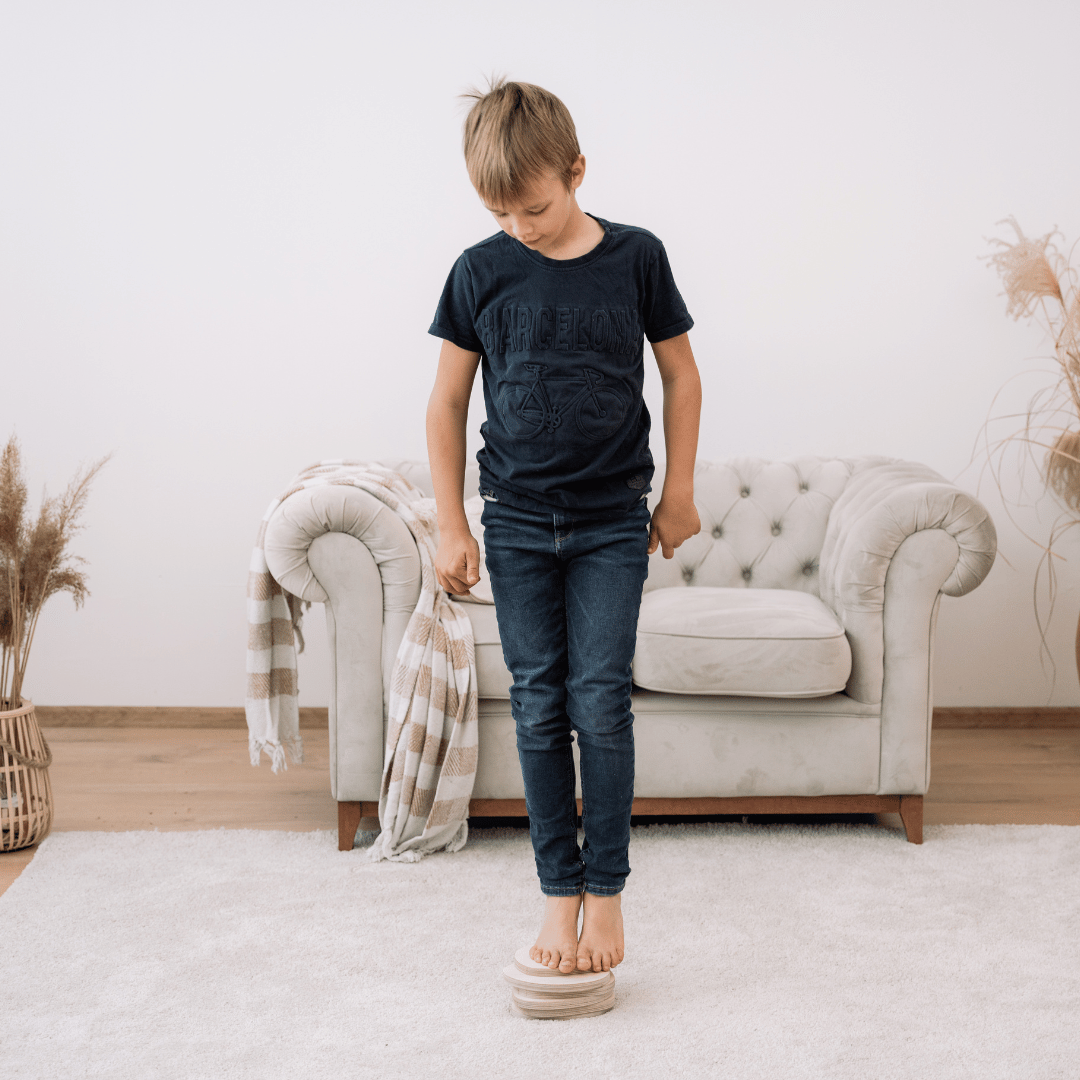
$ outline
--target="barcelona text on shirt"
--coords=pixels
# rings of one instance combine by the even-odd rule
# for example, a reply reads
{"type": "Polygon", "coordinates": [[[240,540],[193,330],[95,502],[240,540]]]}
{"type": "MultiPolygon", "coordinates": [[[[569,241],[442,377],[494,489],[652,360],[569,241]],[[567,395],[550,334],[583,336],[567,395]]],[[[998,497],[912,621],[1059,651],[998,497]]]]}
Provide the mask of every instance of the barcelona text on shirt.
{"type": "Polygon", "coordinates": [[[567,306],[547,306],[535,308],[522,304],[512,304],[497,308],[486,308],[479,313],[477,331],[487,354],[544,351],[585,353],[635,354],[641,346],[643,334],[637,310],[629,306],[603,308],[567,306]]]}

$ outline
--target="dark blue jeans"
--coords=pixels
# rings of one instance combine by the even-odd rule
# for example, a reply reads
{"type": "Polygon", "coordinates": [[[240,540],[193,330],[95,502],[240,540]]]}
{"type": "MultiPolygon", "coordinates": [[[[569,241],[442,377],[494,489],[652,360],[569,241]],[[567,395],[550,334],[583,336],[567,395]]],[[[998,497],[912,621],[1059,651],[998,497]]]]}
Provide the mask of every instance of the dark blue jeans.
{"type": "Polygon", "coordinates": [[[549,896],[571,896],[585,891],[602,896],[620,893],[630,871],[628,852],[634,781],[633,715],[631,709],[631,669],[642,590],[647,572],[650,514],[644,499],[618,519],[597,520],[570,513],[545,514],[517,508],[486,498],[483,516],[486,563],[492,586],[504,658],[514,680],[510,690],[534,853],[542,891],[549,896]],[[583,845],[578,846],[572,733],[576,733],[581,765],[583,845]]]}

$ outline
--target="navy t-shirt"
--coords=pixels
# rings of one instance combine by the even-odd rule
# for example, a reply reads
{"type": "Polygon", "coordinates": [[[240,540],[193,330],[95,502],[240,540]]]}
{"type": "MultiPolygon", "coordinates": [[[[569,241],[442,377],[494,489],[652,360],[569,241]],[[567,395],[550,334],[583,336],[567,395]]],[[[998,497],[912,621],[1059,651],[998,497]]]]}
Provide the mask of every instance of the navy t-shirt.
{"type": "Polygon", "coordinates": [[[602,241],[584,256],[565,260],[548,259],[501,231],[465,251],[452,268],[429,332],[481,357],[487,419],[480,429],[485,444],[478,454],[482,490],[493,492],[498,500],[526,510],[592,512],[600,517],[625,512],[649,490],[653,464],[648,442],[651,419],[642,396],[644,336],[653,343],[686,333],[694,324],[676,287],[662,242],[647,230],[594,218],[605,228],[602,241]]]}

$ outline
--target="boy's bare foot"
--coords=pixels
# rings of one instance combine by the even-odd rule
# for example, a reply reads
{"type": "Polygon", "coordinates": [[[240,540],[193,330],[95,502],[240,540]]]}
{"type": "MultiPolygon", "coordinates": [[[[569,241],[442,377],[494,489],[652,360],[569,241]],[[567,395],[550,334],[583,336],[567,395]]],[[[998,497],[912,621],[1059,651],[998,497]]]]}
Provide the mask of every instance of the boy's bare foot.
{"type": "Polygon", "coordinates": [[[581,971],[606,972],[623,961],[624,955],[623,921],[621,911],[621,894],[601,896],[585,892],[583,900],[584,910],[581,935],[577,945],[577,968],[581,971]]]}
{"type": "Polygon", "coordinates": [[[544,921],[536,942],[528,953],[534,961],[566,974],[572,973],[577,969],[578,931],[578,917],[583,897],[579,894],[567,897],[546,896],[544,921]]]}

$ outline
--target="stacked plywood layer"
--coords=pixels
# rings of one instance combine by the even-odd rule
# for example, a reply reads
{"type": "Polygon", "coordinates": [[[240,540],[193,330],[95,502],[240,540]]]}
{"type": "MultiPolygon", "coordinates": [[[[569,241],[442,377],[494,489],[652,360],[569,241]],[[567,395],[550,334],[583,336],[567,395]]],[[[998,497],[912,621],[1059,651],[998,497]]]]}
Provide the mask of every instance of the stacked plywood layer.
{"type": "Polygon", "coordinates": [[[614,1004],[614,973],[610,971],[597,973],[591,972],[564,974],[536,962],[529,957],[528,948],[523,947],[516,955],[513,963],[504,968],[503,977],[511,986],[511,1012],[528,1018],[565,1019],[598,1015],[611,1009],[614,1004]]]}

